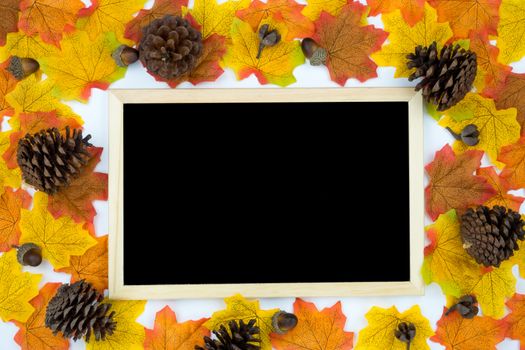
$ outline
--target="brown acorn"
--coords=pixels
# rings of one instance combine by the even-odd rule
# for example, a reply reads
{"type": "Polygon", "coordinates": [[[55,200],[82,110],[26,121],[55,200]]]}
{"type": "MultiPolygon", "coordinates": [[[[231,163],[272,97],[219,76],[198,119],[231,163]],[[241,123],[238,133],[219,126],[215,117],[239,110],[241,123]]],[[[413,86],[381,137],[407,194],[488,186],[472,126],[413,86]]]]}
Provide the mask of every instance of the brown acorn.
{"type": "Polygon", "coordinates": [[[31,58],[23,58],[16,56],[12,56],[7,69],[17,80],[21,80],[30,75],[38,71],[40,67],[38,62],[31,58]]]}
{"type": "Polygon", "coordinates": [[[40,265],[42,261],[42,251],[40,247],[33,243],[26,243],[19,246],[12,246],[17,249],[17,259],[20,264],[24,266],[30,266],[35,267],[40,265]]]}
{"type": "Polygon", "coordinates": [[[324,65],[326,64],[327,54],[326,50],[318,45],[312,38],[306,38],[302,40],[301,45],[302,50],[305,57],[309,59],[311,65],[315,66],[324,65]]]}
{"type": "Polygon", "coordinates": [[[272,324],[275,332],[279,334],[284,334],[296,327],[298,320],[297,316],[292,313],[288,313],[282,310],[280,310],[273,315],[272,320],[272,324]]]}
{"type": "Polygon", "coordinates": [[[125,45],[120,45],[112,54],[113,59],[114,59],[118,66],[122,67],[126,67],[135,62],[139,59],[139,54],[138,50],[129,46],[125,45]]]}

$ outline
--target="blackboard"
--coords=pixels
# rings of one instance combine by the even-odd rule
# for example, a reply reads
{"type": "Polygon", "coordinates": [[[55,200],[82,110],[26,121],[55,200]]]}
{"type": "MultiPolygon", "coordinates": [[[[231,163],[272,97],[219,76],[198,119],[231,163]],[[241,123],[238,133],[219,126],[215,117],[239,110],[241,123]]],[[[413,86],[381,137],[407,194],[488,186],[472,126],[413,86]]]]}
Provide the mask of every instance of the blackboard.
{"type": "Polygon", "coordinates": [[[409,101],[340,102],[164,103],[139,103],[123,103],[122,121],[123,189],[123,280],[124,286],[187,285],[210,285],[396,282],[411,281],[410,238],[410,184],[409,101]]]}

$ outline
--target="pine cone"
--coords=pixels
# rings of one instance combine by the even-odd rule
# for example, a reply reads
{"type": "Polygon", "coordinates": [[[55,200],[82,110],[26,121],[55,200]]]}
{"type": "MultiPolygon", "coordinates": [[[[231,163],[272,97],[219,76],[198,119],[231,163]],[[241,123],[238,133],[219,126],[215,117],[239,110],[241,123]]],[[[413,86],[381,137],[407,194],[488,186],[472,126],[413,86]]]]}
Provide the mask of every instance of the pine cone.
{"type": "Polygon", "coordinates": [[[204,348],[199,346],[195,346],[195,350],[259,350],[260,348],[259,328],[255,326],[256,319],[252,319],[246,325],[242,319],[238,324],[235,320],[228,323],[228,329],[221,324],[219,331],[213,331],[213,334],[217,337],[216,341],[206,336],[204,338],[205,344],[204,348]]]}
{"type": "Polygon", "coordinates": [[[61,188],[69,185],[72,179],[79,175],[80,169],[89,161],[90,155],[86,147],[93,146],[87,141],[91,138],[90,134],[83,139],[81,130],[74,130],[71,136],[69,127],[66,127],[65,137],[61,135],[57,128],[42,130],[33,135],[27,134],[18,142],[17,157],[18,164],[22,171],[22,175],[25,182],[30,185],[41,191],[51,194],[58,192],[61,188]]]}
{"type": "Polygon", "coordinates": [[[139,46],[139,57],[144,66],[152,73],[168,80],[178,77],[192,70],[195,66],[202,53],[202,36],[200,32],[191,26],[189,22],[181,17],[168,15],[153,21],[143,29],[143,36],[139,46]]]}
{"type": "Polygon", "coordinates": [[[499,206],[495,206],[491,209],[485,206],[478,206],[476,210],[470,209],[461,217],[461,235],[463,242],[463,246],[470,255],[475,259],[477,263],[487,266],[492,266],[499,267],[500,263],[510,258],[514,253],[514,251],[519,249],[517,241],[525,239],[525,232],[524,227],[525,223],[521,218],[520,214],[510,209],[499,206]]]}
{"type": "Polygon", "coordinates": [[[76,341],[84,336],[87,343],[93,333],[96,341],[105,340],[106,336],[113,334],[117,323],[113,320],[114,312],[107,314],[112,304],[100,304],[104,297],[88,283],[83,280],[70,284],[63,284],[49,303],[46,310],[45,325],[52,330],[54,335],[61,331],[64,338],[71,338],[76,341]]]}
{"type": "Polygon", "coordinates": [[[477,71],[477,57],[475,53],[464,49],[457,45],[444,45],[438,58],[437,44],[434,42],[428,47],[417,46],[414,53],[407,55],[408,60],[407,65],[408,69],[416,68],[415,72],[409,76],[409,81],[422,77],[424,79],[416,85],[416,91],[422,89],[422,93],[427,102],[435,103],[438,111],[443,111],[453,106],[463,99],[466,94],[471,90],[477,71]]]}

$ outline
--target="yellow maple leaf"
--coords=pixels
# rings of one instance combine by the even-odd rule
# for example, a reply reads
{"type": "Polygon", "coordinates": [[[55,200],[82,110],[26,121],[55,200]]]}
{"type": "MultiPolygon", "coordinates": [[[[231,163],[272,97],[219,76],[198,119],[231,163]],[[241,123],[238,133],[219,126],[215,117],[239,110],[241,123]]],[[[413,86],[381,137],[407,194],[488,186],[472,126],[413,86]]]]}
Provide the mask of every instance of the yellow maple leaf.
{"type": "Polygon", "coordinates": [[[348,2],[347,0],[307,0],[307,4],[303,10],[302,9],[302,14],[307,17],[313,21],[317,20],[320,16],[321,12],[326,12],[332,14],[333,16],[337,16],[341,10],[348,2]]]}
{"type": "Polygon", "coordinates": [[[381,15],[385,29],[389,34],[388,39],[390,43],[383,45],[382,50],[371,55],[372,59],[380,66],[392,66],[396,67],[395,76],[396,78],[409,76],[412,70],[407,68],[406,64],[407,62],[406,56],[410,53],[414,53],[414,48],[419,45],[427,46],[436,41],[439,50],[453,34],[448,22],[442,23],[437,23],[437,17],[436,10],[425,2],[425,10],[423,18],[412,27],[406,23],[399,9],[389,14],[381,15]]]}
{"type": "Polygon", "coordinates": [[[132,20],[134,14],[141,10],[147,0],[98,0],[93,2],[89,8],[84,9],[79,12],[79,17],[76,27],[87,32],[91,40],[95,40],[101,35],[108,33],[113,32],[121,43],[132,45],[134,41],[124,38],[124,32],[126,24],[132,20]]]}
{"type": "Polygon", "coordinates": [[[49,79],[39,81],[33,74],[18,83],[15,89],[6,95],[6,100],[15,110],[16,114],[25,113],[30,113],[56,111],[57,117],[62,118],[73,118],[81,124],[83,124],[81,117],[74,113],[70,107],[60,102],[52,93],[54,86],[53,82],[49,79]]]}
{"type": "Polygon", "coordinates": [[[87,33],[82,31],[78,31],[65,35],[61,42],[62,51],[41,59],[42,68],[48,77],[55,86],[54,88],[57,95],[66,100],[76,99],[82,101],[87,101],[90,95],[91,87],[96,87],[104,89],[108,87],[111,82],[122,77],[125,73],[125,69],[116,64],[111,55],[112,53],[120,44],[115,38],[114,33],[109,33],[99,36],[94,40],[90,40],[87,33]]]}
{"type": "Polygon", "coordinates": [[[357,345],[354,350],[406,350],[406,344],[400,341],[395,338],[395,332],[400,322],[413,323],[416,328],[416,333],[415,337],[411,343],[411,348],[419,350],[429,349],[426,339],[435,334],[429,322],[421,313],[420,306],[416,305],[400,314],[395,306],[385,309],[374,306],[365,316],[368,322],[367,326],[359,332],[357,345]]]}
{"type": "MultiPolygon", "coordinates": [[[[304,62],[304,56],[300,47],[299,41],[282,41],[274,46],[264,48],[259,59],[257,57],[259,45],[258,35],[249,24],[238,19],[234,19],[232,26],[232,41],[225,56],[222,58],[225,66],[232,68],[235,72],[239,80],[243,79],[254,73],[261,84],[271,83],[282,86],[288,85],[296,81],[293,72],[294,68],[304,62]]],[[[286,28],[283,23],[277,23],[272,19],[264,22],[270,24],[270,28],[276,28],[280,31],[282,36],[286,36],[286,28]]]]}
{"type": "Polygon", "coordinates": [[[31,211],[22,208],[20,224],[21,234],[20,243],[32,242],[42,247],[42,255],[46,259],[57,269],[69,266],[71,255],[82,255],[91,247],[97,244],[97,241],[90,235],[88,231],[83,229],[81,224],[75,223],[72,218],[66,216],[56,219],[47,211],[48,199],[46,194],[42,192],[36,192],[34,199],[34,204],[31,211]]]}
{"type": "Polygon", "coordinates": [[[194,5],[191,9],[183,6],[182,11],[184,15],[189,12],[196,22],[201,25],[201,32],[204,39],[215,33],[228,38],[230,37],[231,33],[230,29],[234,20],[236,11],[248,7],[251,1],[249,0],[231,0],[218,4],[216,0],[195,0],[194,5]]]}
{"type": "Polygon", "coordinates": [[[262,310],[260,309],[258,300],[249,301],[239,294],[236,295],[231,297],[225,298],[226,308],[225,310],[214,312],[211,318],[205,323],[205,327],[211,330],[218,330],[221,325],[233,320],[237,321],[242,320],[247,323],[254,318],[256,321],[256,326],[260,328],[261,350],[271,350],[270,335],[273,331],[272,318],[275,313],[280,309],[262,310]]]}
{"type": "Polygon", "coordinates": [[[460,234],[460,223],[457,217],[455,210],[451,210],[444,214],[441,214],[434,223],[426,228],[427,233],[430,243],[425,249],[425,259],[422,269],[422,273],[425,283],[429,284],[435,282],[439,284],[445,294],[460,297],[464,289],[465,277],[475,278],[479,276],[479,267],[473,259],[468,255],[463,246],[460,234]]]}
{"type": "Polygon", "coordinates": [[[7,186],[14,188],[19,188],[21,184],[21,173],[20,168],[10,169],[7,165],[5,159],[1,157],[10,145],[9,136],[10,132],[0,132],[0,195],[4,194],[4,187],[7,186]]]}
{"type": "Polygon", "coordinates": [[[22,267],[18,262],[16,256],[16,252],[14,249],[0,256],[0,317],[3,321],[16,320],[24,323],[30,317],[34,310],[29,301],[38,295],[38,285],[41,279],[41,275],[26,272],[22,272],[22,267]]]}
{"type": "Polygon", "coordinates": [[[521,0],[502,0],[499,10],[499,22],[498,29],[497,46],[500,50],[499,60],[505,64],[518,61],[525,55],[525,42],[523,39],[525,36],[525,3],[521,0]]]}
{"type": "Polygon", "coordinates": [[[145,336],[145,327],[135,321],[144,311],[146,301],[107,300],[104,302],[112,305],[110,311],[115,311],[114,320],[118,324],[112,335],[107,336],[105,341],[90,341],[86,346],[86,350],[140,350],[144,349],[143,345],[145,336]]]}
{"type": "Polygon", "coordinates": [[[38,60],[51,54],[58,51],[56,46],[43,42],[39,36],[30,36],[20,31],[13,33],[8,33],[6,44],[2,47],[0,47],[0,63],[6,60],[11,56],[15,56],[32,58],[38,60]]]}
{"type": "Polygon", "coordinates": [[[501,147],[514,143],[520,138],[520,126],[516,118],[517,110],[512,108],[501,110],[497,110],[493,100],[474,93],[469,93],[462,101],[445,112],[445,117],[440,120],[439,124],[452,130],[457,133],[461,133],[464,127],[470,124],[476,125],[480,133],[478,145],[472,146],[468,146],[464,143],[460,141],[456,141],[453,146],[455,152],[462,152],[473,149],[482,150],[486,152],[493,163],[500,168],[505,165],[497,160],[501,147]]]}

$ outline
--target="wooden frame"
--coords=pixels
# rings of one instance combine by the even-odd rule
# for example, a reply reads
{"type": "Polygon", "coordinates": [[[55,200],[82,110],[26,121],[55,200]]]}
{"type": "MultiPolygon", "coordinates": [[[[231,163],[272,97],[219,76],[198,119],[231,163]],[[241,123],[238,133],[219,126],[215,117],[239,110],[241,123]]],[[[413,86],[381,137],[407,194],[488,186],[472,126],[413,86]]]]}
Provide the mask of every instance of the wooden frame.
{"type": "Polygon", "coordinates": [[[330,89],[198,89],[126,90],[109,90],[109,209],[110,219],[109,242],[109,296],[114,299],[160,299],[225,297],[239,292],[247,297],[272,297],[295,296],[299,297],[332,296],[373,296],[400,295],[423,295],[424,288],[420,270],[423,262],[424,240],[424,218],[423,107],[421,94],[414,92],[412,88],[334,88],[330,89]],[[216,103],[239,102],[289,102],[292,101],[325,102],[380,101],[408,101],[409,109],[410,236],[410,281],[396,282],[300,283],[184,285],[124,285],[123,270],[123,154],[122,139],[123,105],[135,103],[216,103]]]}

